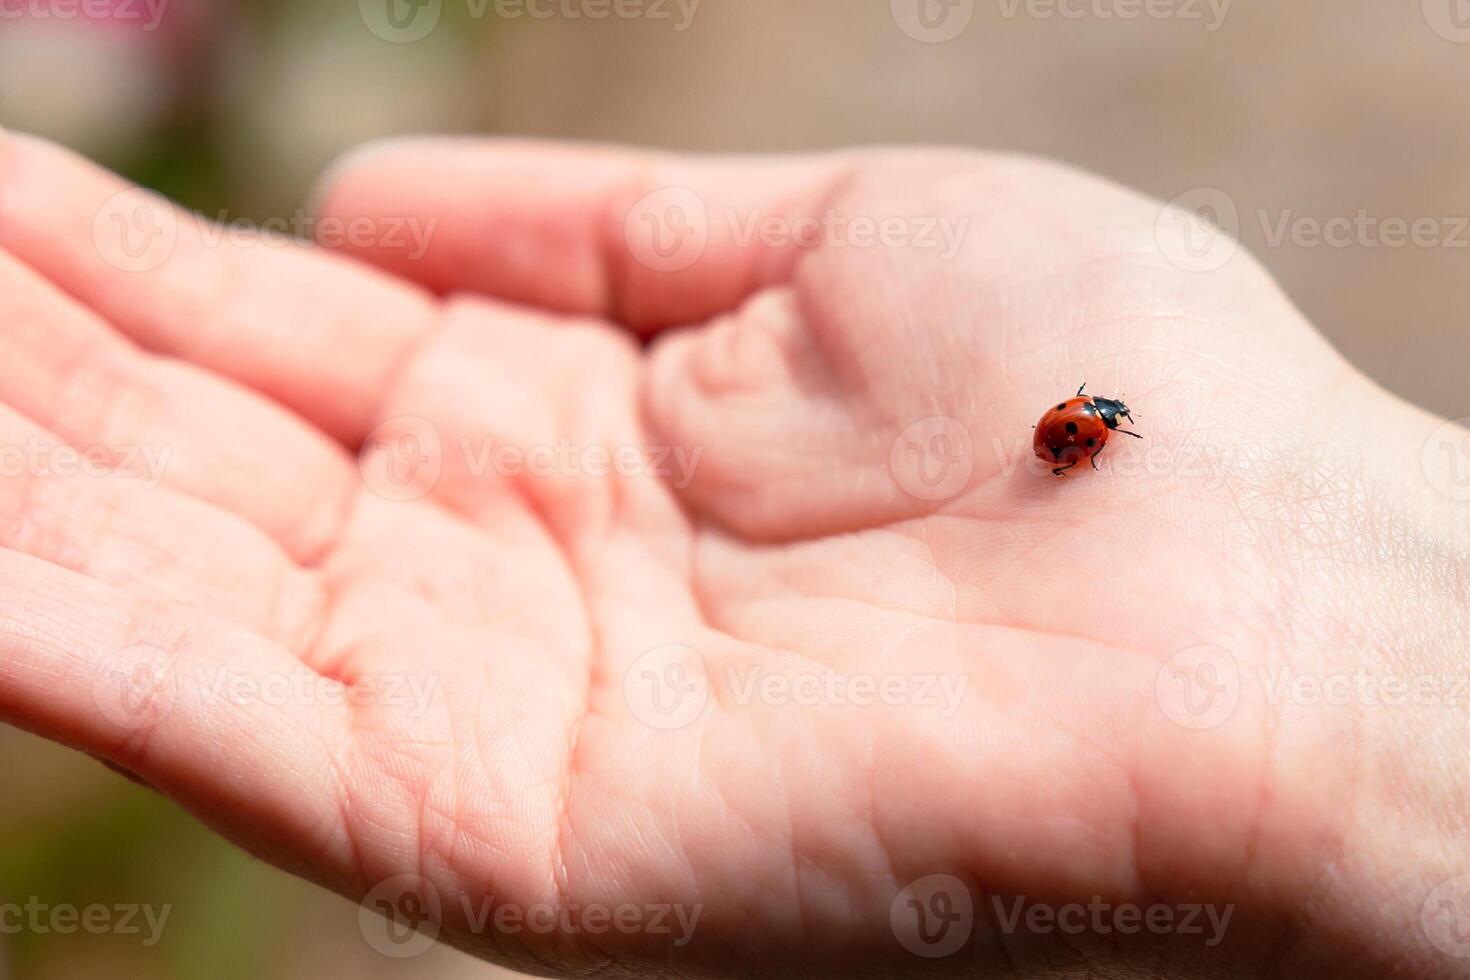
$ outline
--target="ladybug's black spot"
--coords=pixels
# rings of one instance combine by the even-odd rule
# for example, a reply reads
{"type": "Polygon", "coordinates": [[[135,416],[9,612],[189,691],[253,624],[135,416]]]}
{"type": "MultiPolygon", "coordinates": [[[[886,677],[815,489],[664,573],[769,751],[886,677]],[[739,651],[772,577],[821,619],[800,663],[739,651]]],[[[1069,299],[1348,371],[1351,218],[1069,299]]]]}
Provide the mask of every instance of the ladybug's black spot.
{"type": "Polygon", "coordinates": [[[1097,441],[1095,438],[1089,438],[1086,445],[1090,448],[1096,447],[1097,441]]]}
{"type": "Polygon", "coordinates": [[[1062,459],[1063,447],[1059,447],[1053,446],[1051,450],[1056,460],[1059,461],[1062,459]]]}
{"type": "Polygon", "coordinates": [[[1056,406],[1056,410],[1061,411],[1066,409],[1065,403],[1061,403],[1056,406]]]}
{"type": "Polygon", "coordinates": [[[1078,433],[1078,425],[1074,422],[1068,421],[1065,426],[1068,433],[1074,435],[1078,433]]]}

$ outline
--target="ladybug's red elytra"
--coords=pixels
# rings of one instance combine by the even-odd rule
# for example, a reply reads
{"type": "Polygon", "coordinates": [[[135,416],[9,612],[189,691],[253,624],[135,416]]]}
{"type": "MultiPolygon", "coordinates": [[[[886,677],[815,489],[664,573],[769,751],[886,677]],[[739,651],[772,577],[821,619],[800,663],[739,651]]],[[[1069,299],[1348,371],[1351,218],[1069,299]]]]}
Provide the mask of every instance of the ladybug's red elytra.
{"type": "Polygon", "coordinates": [[[1127,405],[1118,400],[1083,395],[1086,386],[1085,382],[1078,390],[1076,397],[1057,404],[1045,413],[1035,428],[1033,450],[1038,457],[1054,465],[1053,473],[1059,477],[1085,459],[1092,459],[1093,469],[1097,468],[1097,457],[1106,445],[1111,432],[1116,431],[1135,438],[1143,438],[1140,434],[1119,428],[1121,418],[1126,418],[1130,423],[1134,421],[1127,405]]]}

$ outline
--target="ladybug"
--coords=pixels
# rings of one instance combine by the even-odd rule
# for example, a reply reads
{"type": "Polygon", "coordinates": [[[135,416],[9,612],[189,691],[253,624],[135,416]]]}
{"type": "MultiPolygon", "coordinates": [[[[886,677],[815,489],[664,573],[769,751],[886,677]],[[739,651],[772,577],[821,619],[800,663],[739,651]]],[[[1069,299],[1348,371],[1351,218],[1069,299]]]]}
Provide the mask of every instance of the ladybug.
{"type": "Polygon", "coordinates": [[[1033,450],[1038,457],[1055,465],[1053,473],[1059,477],[1085,459],[1091,459],[1093,468],[1097,468],[1096,459],[1106,445],[1111,432],[1116,431],[1135,438],[1143,438],[1140,434],[1119,428],[1120,419],[1126,418],[1130,423],[1134,421],[1127,405],[1118,400],[1083,395],[1085,383],[1078,390],[1076,397],[1056,405],[1045,413],[1035,428],[1033,450]]]}

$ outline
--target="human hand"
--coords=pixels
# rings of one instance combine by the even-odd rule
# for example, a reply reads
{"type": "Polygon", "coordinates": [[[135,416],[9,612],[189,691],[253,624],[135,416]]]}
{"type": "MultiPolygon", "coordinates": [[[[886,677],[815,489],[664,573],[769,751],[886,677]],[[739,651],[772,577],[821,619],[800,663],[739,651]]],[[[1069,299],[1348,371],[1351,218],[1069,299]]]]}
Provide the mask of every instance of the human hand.
{"type": "Polygon", "coordinates": [[[178,235],[157,264],[110,251],[101,215],[139,216],[122,185],[49,146],[12,137],[0,158],[2,441],[167,450],[156,478],[7,476],[0,543],[0,716],[105,758],[160,789],[254,853],[372,906],[433,910],[429,931],[486,957],[541,972],[822,973],[881,963],[883,973],[965,972],[1008,962],[1024,975],[1086,960],[1117,970],[1454,974],[1420,922],[1433,889],[1464,871],[1464,712],[1272,698],[1275,671],[1443,676],[1462,671],[1466,586],[1465,506],[1435,492],[1421,448],[1440,422],[1378,391],[1331,351],[1245,255],[1208,274],[1173,265],[1183,232],[1148,202],[1049,164],[960,153],[855,153],[808,159],[700,161],[538,145],[403,142],[346,161],[323,188],[318,218],[360,228],[346,249],[384,273],[309,250],[227,239],[146,203],[146,218],[178,235]],[[1097,394],[1127,394],[1147,441],[1108,448],[1100,472],[1055,480],[1029,453],[1031,423],[1084,379],[1097,394]],[[1224,937],[1007,929],[999,911],[1094,901],[1234,906],[1224,937]],[[966,946],[933,960],[904,948],[905,886],[948,874],[974,905],[966,946]],[[644,914],[628,929],[495,927],[496,909],[609,910],[675,908],[661,933],[644,914]],[[856,241],[856,220],[899,222],[885,245],[856,241]],[[628,449],[655,449],[640,465],[591,474],[628,449]]]}

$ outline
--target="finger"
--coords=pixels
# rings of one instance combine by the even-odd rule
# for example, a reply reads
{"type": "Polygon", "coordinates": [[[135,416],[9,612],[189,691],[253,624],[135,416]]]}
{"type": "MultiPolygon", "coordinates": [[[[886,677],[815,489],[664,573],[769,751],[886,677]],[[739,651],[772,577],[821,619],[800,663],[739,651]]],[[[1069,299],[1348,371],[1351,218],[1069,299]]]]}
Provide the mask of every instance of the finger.
{"type": "Polygon", "coordinates": [[[334,539],[358,482],[355,468],[339,446],[271,401],[185,363],[146,354],[10,257],[0,252],[0,308],[5,318],[0,333],[0,399],[79,450],[114,453],[114,461],[158,482],[237,514],[275,539],[295,560],[312,560],[334,539]]]}
{"type": "Polygon", "coordinates": [[[6,249],[147,349],[185,359],[256,389],[301,414],[332,435],[353,444],[369,427],[368,420],[399,366],[431,330],[434,304],[419,291],[326,253],[264,236],[229,233],[130,185],[66,151],[39,140],[0,132],[0,248],[6,249]]]}
{"type": "Polygon", "coordinates": [[[820,241],[824,202],[852,164],[843,156],[780,159],[691,159],[631,150],[523,142],[412,139],[374,145],[344,159],[327,175],[317,196],[319,217],[341,223],[365,217],[370,224],[416,218],[424,230],[422,250],[386,247],[380,242],[344,243],[349,252],[438,291],[470,291],[556,311],[604,316],[643,330],[700,320],[734,307],[754,291],[787,278],[804,247],[820,241]]]}
{"type": "Polygon", "coordinates": [[[145,479],[109,471],[104,460],[90,459],[11,409],[0,408],[0,547],[20,551],[113,586],[134,597],[163,605],[190,607],[244,627],[295,650],[307,646],[326,603],[317,577],[298,568],[273,541],[242,519],[145,479]]]}
{"type": "Polygon", "coordinates": [[[183,804],[256,853],[296,869],[290,854],[309,854],[318,867],[313,878],[350,875],[353,851],[344,831],[342,782],[336,765],[346,752],[351,730],[344,701],[327,696],[326,682],[286,651],[254,635],[202,619],[180,619],[132,599],[113,588],[26,555],[0,551],[0,720],[64,743],[127,769],[183,804]]]}

